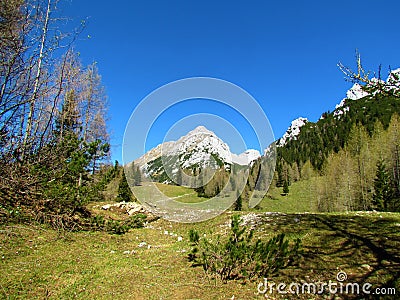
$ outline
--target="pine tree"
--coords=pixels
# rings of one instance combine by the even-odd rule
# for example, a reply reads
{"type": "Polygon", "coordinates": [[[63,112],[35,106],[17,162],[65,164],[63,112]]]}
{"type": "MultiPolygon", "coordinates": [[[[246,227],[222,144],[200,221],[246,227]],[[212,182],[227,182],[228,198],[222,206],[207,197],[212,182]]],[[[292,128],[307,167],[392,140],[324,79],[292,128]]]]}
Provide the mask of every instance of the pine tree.
{"type": "Polygon", "coordinates": [[[286,179],[283,184],[283,194],[286,195],[289,193],[289,187],[288,182],[286,179]]]}
{"type": "Polygon", "coordinates": [[[235,191],[236,189],[236,180],[235,178],[236,174],[231,174],[231,176],[229,178],[230,186],[232,191],[235,191]]]}
{"type": "Polygon", "coordinates": [[[182,185],[182,170],[183,169],[179,168],[176,176],[176,184],[180,186],[182,185]]]}
{"type": "Polygon", "coordinates": [[[113,171],[113,176],[116,176],[119,169],[119,164],[118,160],[115,160],[113,171]]]}
{"type": "Polygon", "coordinates": [[[377,165],[376,177],[374,181],[374,188],[373,201],[372,201],[374,208],[380,211],[387,211],[389,208],[389,204],[391,203],[392,197],[391,181],[385,165],[383,161],[379,161],[377,165]]]}
{"type": "Polygon", "coordinates": [[[237,190],[236,199],[234,206],[234,210],[237,211],[241,211],[242,209],[242,197],[239,191],[240,190],[237,190]]]}
{"type": "Polygon", "coordinates": [[[276,187],[282,187],[283,185],[284,178],[282,164],[282,159],[280,159],[276,161],[276,166],[275,171],[277,175],[276,178],[277,178],[276,183],[276,187]]]}
{"type": "Polygon", "coordinates": [[[123,201],[128,202],[133,200],[133,195],[126,178],[125,173],[126,172],[122,171],[122,175],[119,183],[117,200],[119,201],[123,201]]]}
{"type": "Polygon", "coordinates": [[[137,186],[141,185],[142,180],[142,176],[139,166],[136,166],[135,173],[134,172],[134,177],[135,185],[137,186]]]}

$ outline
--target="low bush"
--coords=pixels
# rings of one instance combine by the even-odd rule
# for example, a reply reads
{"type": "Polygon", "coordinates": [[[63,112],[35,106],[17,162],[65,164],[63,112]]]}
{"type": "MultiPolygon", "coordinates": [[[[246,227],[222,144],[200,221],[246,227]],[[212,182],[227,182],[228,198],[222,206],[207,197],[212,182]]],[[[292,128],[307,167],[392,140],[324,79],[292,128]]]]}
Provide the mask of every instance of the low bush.
{"type": "Polygon", "coordinates": [[[97,215],[91,219],[91,223],[92,229],[97,230],[101,230],[106,231],[113,234],[124,234],[130,230],[128,229],[140,228],[144,227],[144,224],[147,217],[145,214],[137,214],[125,220],[114,220],[112,219],[106,220],[101,216],[97,215]]]}
{"type": "Polygon", "coordinates": [[[192,249],[188,257],[194,266],[202,266],[206,274],[210,274],[219,277],[224,281],[231,279],[247,278],[251,280],[255,278],[266,277],[277,272],[293,263],[301,254],[301,243],[300,239],[296,239],[293,243],[289,243],[289,240],[285,238],[285,234],[281,233],[266,241],[260,239],[254,240],[254,230],[247,231],[246,226],[240,226],[240,216],[234,215],[231,221],[231,230],[226,240],[218,235],[214,241],[209,240],[205,237],[201,237],[197,231],[193,230],[189,231],[189,239],[192,244],[192,249]]]}

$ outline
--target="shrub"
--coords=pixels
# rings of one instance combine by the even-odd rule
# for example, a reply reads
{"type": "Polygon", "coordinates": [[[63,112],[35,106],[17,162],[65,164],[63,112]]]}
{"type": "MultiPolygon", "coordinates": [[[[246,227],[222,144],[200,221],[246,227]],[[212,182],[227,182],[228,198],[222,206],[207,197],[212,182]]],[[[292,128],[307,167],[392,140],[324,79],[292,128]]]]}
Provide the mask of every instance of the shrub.
{"type": "Polygon", "coordinates": [[[92,229],[106,231],[113,234],[124,234],[130,230],[128,229],[139,228],[144,227],[144,224],[147,217],[145,214],[137,214],[125,220],[115,220],[111,219],[106,221],[102,216],[96,216],[91,219],[91,225],[92,229]]]}
{"type": "Polygon", "coordinates": [[[194,230],[189,231],[189,238],[193,247],[188,257],[194,266],[202,266],[206,274],[210,274],[214,276],[218,276],[224,281],[231,279],[244,278],[250,279],[261,277],[266,277],[279,271],[279,270],[288,266],[300,255],[300,247],[301,243],[300,239],[296,239],[291,246],[283,233],[277,235],[265,242],[260,239],[253,241],[254,235],[254,230],[248,231],[245,226],[240,226],[240,216],[234,215],[231,221],[231,231],[227,239],[223,240],[219,234],[214,242],[207,240],[205,237],[199,238],[199,234],[194,230]]]}

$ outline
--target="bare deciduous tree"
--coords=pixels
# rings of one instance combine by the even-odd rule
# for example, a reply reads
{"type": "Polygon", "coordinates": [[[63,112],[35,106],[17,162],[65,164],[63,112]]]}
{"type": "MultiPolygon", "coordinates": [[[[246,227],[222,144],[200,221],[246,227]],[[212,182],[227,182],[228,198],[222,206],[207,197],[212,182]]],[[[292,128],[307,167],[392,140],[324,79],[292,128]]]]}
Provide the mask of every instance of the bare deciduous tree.
{"type": "Polygon", "coordinates": [[[382,68],[380,65],[377,72],[366,71],[361,61],[361,57],[360,53],[356,50],[356,72],[351,68],[346,66],[339,61],[338,66],[344,74],[347,81],[360,84],[369,94],[374,95],[377,93],[388,95],[400,98],[400,70],[392,71],[389,66],[389,72],[387,81],[382,80],[381,71],[382,73],[382,68]]]}

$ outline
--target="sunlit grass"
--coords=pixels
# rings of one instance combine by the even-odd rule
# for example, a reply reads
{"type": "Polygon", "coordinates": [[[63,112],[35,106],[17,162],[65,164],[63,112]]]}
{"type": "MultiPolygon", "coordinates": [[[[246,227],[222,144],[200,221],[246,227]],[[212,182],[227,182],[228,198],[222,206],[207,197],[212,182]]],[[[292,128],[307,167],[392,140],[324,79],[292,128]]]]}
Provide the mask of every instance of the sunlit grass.
{"type": "Polygon", "coordinates": [[[160,183],[156,183],[157,188],[165,195],[168,197],[181,197],[181,196],[190,194],[191,195],[196,195],[196,192],[192,189],[187,187],[172,185],[164,184],[160,183]]]}
{"type": "Polygon", "coordinates": [[[155,191],[151,189],[145,184],[141,186],[134,187],[134,191],[136,196],[141,200],[146,199],[152,199],[154,202],[154,197],[160,197],[160,195],[164,195],[175,200],[176,201],[186,203],[197,203],[209,200],[208,198],[198,197],[197,192],[193,189],[186,187],[159,183],[155,183],[156,187],[161,193],[158,195],[151,195],[155,191]]]}
{"type": "Polygon", "coordinates": [[[310,187],[310,182],[306,181],[301,181],[299,182],[295,182],[289,187],[290,191],[287,195],[282,195],[282,188],[276,187],[271,187],[266,196],[261,200],[259,205],[262,209],[262,211],[279,212],[293,213],[308,212],[316,212],[316,201],[309,196],[313,194],[309,191],[310,187]]]}
{"type": "MultiPolygon", "coordinates": [[[[235,213],[229,211],[213,219],[193,224],[185,224],[170,222],[160,219],[141,229],[131,229],[127,234],[119,236],[101,232],[59,232],[40,225],[9,225],[0,227],[0,299],[194,299],[241,299],[265,299],[264,295],[256,295],[258,282],[230,281],[226,284],[207,277],[201,267],[193,268],[186,258],[191,248],[188,238],[188,231],[193,228],[213,241],[217,235],[226,235],[230,229],[230,216],[235,213]]],[[[347,273],[351,282],[368,282],[376,286],[387,285],[400,288],[399,278],[400,214],[394,213],[361,212],[341,213],[290,213],[295,209],[306,211],[309,207],[298,204],[298,199],[307,199],[307,193],[301,190],[302,184],[292,184],[289,196],[281,196],[278,189],[272,193],[276,199],[265,199],[260,203],[265,211],[280,210],[280,214],[251,211],[256,237],[265,240],[283,231],[290,240],[301,238],[303,246],[303,257],[292,266],[269,279],[275,282],[324,281],[335,280],[337,272],[341,270],[347,273]]],[[[170,188],[163,186],[174,197],[187,194],[185,188],[177,187],[170,188]]],[[[102,211],[102,213],[114,217],[115,212],[102,211]]],[[[299,299],[309,299],[308,295],[300,295],[299,299]]],[[[237,212],[245,217],[250,212],[237,212]]],[[[280,299],[280,295],[274,294],[272,298],[280,299]]],[[[190,198],[192,194],[181,198],[190,198]]]]}

